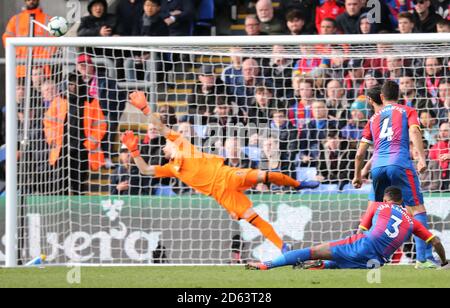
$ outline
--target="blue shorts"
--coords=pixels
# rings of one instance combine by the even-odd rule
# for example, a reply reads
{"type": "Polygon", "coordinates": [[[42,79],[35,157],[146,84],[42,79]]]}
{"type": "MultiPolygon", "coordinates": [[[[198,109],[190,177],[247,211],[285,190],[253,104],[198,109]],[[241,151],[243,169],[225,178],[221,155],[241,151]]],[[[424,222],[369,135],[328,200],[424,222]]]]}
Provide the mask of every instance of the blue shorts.
{"type": "Polygon", "coordinates": [[[386,262],[374,252],[373,246],[369,238],[368,239],[364,233],[359,235],[355,235],[346,239],[330,243],[330,246],[334,263],[340,269],[365,269],[372,268],[377,262],[381,267],[386,262]]]}
{"type": "Polygon", "coordinates": [[[417,173],[415,169],[409,169],[393,165],[391,166],[380,167],[372,170],[372,175],[373,183],[372,190],[369,196],[369,201],[378,202],[383,202],[384,192],[387,187],[391,186],[395,186],[401,189],[403,194],[404,205],[409,206],[416,206],[424,204],[424,199],[420,187],[420,182],[417,173]]]}

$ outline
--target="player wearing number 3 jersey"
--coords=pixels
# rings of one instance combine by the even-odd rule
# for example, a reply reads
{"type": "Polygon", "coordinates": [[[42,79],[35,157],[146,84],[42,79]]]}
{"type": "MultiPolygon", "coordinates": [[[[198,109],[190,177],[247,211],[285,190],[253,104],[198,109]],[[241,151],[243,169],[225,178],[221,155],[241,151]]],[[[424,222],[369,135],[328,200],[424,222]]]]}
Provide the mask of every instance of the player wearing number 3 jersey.
{"type": "MultiPolygon", "coordinates": [[[[368,93],[370,104],[375,108],[375,113],[364,130],[362,141],[359,147],[355,164],[355,177],[353,184],[357,189],[362,185],[361,171],[365,156],[370,145],[374,146],[374,153],[372,159],[372,173],[373,187],[369,198],[370,202],[382,202],[384,191],[387,187],[394,185],[402,190],[404,202],[411,214],[426,227],[428,227],[426,213],[423,196],[421,192],[419,178],[410,154],[410,142],[412,142],[420,157],[417,167],[420,173],[426,171],[426,159],[418,115],[415,109],[397,104],[399,97],[399,87],[394,81],[387,81],[379,92],[378,98],[375,89],[368,93]]],[[[418,267],[434,267],[431,246],[427,247],[426,243],[416,237],[418,267]]]]}
{"type": "Polygon", "coordinates": [[[388,187],[385,191],[383,202],[373,203],[361,222],[360,228],[367,232],[356,235],[343,240],[329,243],[314,247],[289,252],[272,261],[263,263],[251,263],[247,264],[247,269],[265,270],[288,265],[300,266],[311,260],[328,260],[322,263],[322,268],[333,269],[363,269],[370,268],[376,265],[382,266],[386,263],[397,249],[414,234],[423,240],[432,244],[441,259],[441,264],[444,268],[448,265],[444,248],[439,239],[432,234],[419,222],[411,217],[401,205],[402,201],[402,194],[400,189],[395,187],[388,187]]]}

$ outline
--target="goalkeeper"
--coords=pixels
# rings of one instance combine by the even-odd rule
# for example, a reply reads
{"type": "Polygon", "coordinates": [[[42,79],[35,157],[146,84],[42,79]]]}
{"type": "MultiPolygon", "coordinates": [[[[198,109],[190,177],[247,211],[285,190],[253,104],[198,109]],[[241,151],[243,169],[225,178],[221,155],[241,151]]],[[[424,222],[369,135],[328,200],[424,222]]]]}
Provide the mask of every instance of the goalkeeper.
{"type": "Polygon", "coordinates": [[[163,150],[165,156],[169,163],[163,166],[149,166],[140,155],[138,147],[139,139],[132,131],[128,131],[122,136],[121,141],[128,149],[142,174],[159,178],[177,178],[198,192],[207,196],[211,196],[222,206],[227,210],[233,219],[240,220],[244,219],[260,230],[262,234],[283,252],[288,252],[290,248],[277,234],[272,226],[258,215],[252,207],[252,203],[244,192],[260,183],[270,183],[280,186],[288,186],[298,190],[309,188],[316,188],[321,184],[317,182],[300,182],[280,173],[259,171],[261,170],[232,168],[224,165],[224,158],[218,156],[200,152],[191,144],[179,134],[170,129],[161,122],[159,118],[151,113],[144,92],[135,92],[130,95],[130,102],[148,117],[148,121],[157,127],[161,134],[167,139],[167,143],[163,150]]]}

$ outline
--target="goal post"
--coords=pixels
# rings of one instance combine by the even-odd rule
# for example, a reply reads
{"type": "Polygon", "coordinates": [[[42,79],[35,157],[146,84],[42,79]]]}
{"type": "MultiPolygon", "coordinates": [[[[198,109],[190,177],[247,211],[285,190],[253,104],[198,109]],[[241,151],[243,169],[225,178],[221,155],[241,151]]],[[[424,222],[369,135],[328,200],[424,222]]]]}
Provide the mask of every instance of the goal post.
{"type": "MultiPolygon", "coordinates": [[[[225,58],[234,57],[265,59],[258,63],[261,70],[272,69],[269,63],[277,57],[298,61],[302,59],[313,60],[333,56],[329,51],[313,49],[319,45],[327,45],[345,60],[395,57],[422,61],[421,67],[411,68],[424,71],[426,57],[440,58],[439,66],[445,72],[442,78],[449,78],[450,34],[431,34],[401,34],[302,36],[219,37],[139,37],[9,38],[6,44],[6,104],[7,114],[6,137],[6,191],[4,243],[6,267],[16,267],[19,261],[23,264],[39,254],[51,255],[53,264],[81,263],[103,265],[146,265],[155,263],[155,254],[166,255],[165,262],[172,264],[228,264],[236,251],[252,258],[264,259],[276,255],[276,251],[246,224],[233,222],[219,205],[194,193],[178,194],[169,188],[187,189],[179,183],[167,185],[135,184],[147,193],[126,194],[119,197],[68,190],[60,185],[71,181],[72,174],[80,171],[71,165],[72,145],[61,145],[61,157],[66,158],[56,170],[45,167],[41,173],[48,173],[49,177],[40,177],[46,186],[35,195],[19,189],[20,182],[31,176],[32,166],[18,167],[17,150],[20,143],[16,92],[17,84],[17,66],[23,65],[23,59],[16,59],[16,48],[53,48],[57,50],[52,59],[36,59],[36,66],[56,65],[42,79],[52,79],[60,95],[68,100],[67,122],[63,126],[64,134],[61,140],[68,143],[72,136],[66,130],[71,130],[70,98],[68,74],[75,70],[79,55],[90,54],[95,68],[104,67],[108,74],[104,81],[107,86],[112,82],[121,89],[107,88],[105,101],[116,100],[118,104],[126,103],[127,94],[138,89],[145,90],[155,112],[159,105],[191,107],[177,100],[183,95],[177,91],[193,85],[184,76],[202,74],[201,67],[213,65],[213,74],[220,75],[215,69],[231,65],[220,62],[225,58]],[[126,64],[134,52],[151,55],[142,64],[143,83],[128,80],[126,64]],[[377,54],[376,44],[390,45],[385,54],[377,54]],[[299,46],[311,46],[310,54],[299,54],[299,46]],[[112,50],[108,56],[96,56],[95,50],[112,50]],[[20,209],[21,202],[26,199],[33,209],[20,209]],[[272,53],[275,45],[285,46],[283,53],[272,53]],[[146,191],[149,187],[162,193],[156,197],[146,191]],[[178,65],[182,68],[170,72],[165,68],[178,65]],[[231,47],[240,47],[242,51],[230,52],[231,47]],[[61,183],[52,183],[52,179],[60,179],[61,183]],[[154,54],[162,54],[164,59],[158,58],[154,54]],[[25,251],[23,256],[19,258],[20,251],[25,251]],[[216,57],[220,60],[207,60],[216,57]]],[[[275,229],[296,247],[331,240],[350,234],[364,208],[368,196],[348,191],[344,193],[339,185],[327,179],[329,189],[298,194],[291,192],[251,191],[250,195],[260,215],[275,225],[275,229]],[[278,214],[283,211],[291,214],[286,217],[278,214]]],[[[300,135],[310,121],[297,122],[296,97],[287,98],[285,93],[294,89],[271,86],[273,92],[280,90],[279,100],[289,102],[274,109],[284,109],[286,118],[291,111],[290,122],[296,130],[296,137],[288,141],[272,140],[278,147],[285,146],[283,159],[279,158],[281,166],[285,159],[299,179],[303,179],[296,171],[303,163],[305,176],[311,178],[308,170],[319,170],[320,156],[326,152],[322,145],[328,135],[300,135]],[[303,162],[298,149],[289,157],[289,146],[295,143],[307,142],[306,150],[313,150],[307,136],[313,136],[317,150],[317,164],[313,167],[303,162]]],[[[102,150],[121,151],[117,135],[122,126],[144,131],[148,128],[134,109],[119,112],[113,110],[95,118],[92,122],[106,122],[108,127],[102,136],[102,150]],[[115,135],[115,141],[103,148],[108,135],[115,135]]],[[[433,214],[448,225],[450,214],[444,207],[450,203],[450,196],[439,189],[427,199],[433,214]]],[[[246,159],[251,161],[256,156],[253,167],[263,168],[261,156],[264,152],[262,144],[252,148],[248,146],[250,136],[246,132],[244,137],[238,134],[237,140],[247,149],[246,159]]],[[[198,144],[204,150],[216,146],[207,137],[207,125],[195,123],[198,144]]],[[[230,112],[237,118],[250,123],[246,96],[244,105],[234,102],[230,112]]],[[[104,160],[94,172],[99,178],[88,176],[90,181],[109,186],[113,174],[107,174],[108,184],[101,180],[102,174],[110,169],[104,160]]],[[[289,70],[297,70],[302,80],[325,78],[314,69],[303,72],[293,66],[289,70]]],[[[310,101],[326,102],[325,86],[314,86],[314,94],[310,101]]],[[[91,149],[82,163],[90,164],[97,149],[91,149]]],[[[353,95],[348,101],[347,111],[351,112],[358,95],[353,95]]],[[[97,96],[102,89],[93,90],[89,88],[86,97],[97,96]]],[[[450,231],[440,226],[437,231],[447,236],[450,244],[450,231]]],[[[347,76],[330,78],[339,80],[343,91],[347,76]]],[[[51,105],[35,107],[44,115],[51,105]]],[[[228,100],[234,95],[226,91],[219,95],[228,100]]],[[[258,111],[252,116],[271,124],[272,119],[260,119],[258,111]]],[[[285,87],[288,78],[283,76],[278,78],[285,87]]],[[[382,71],[381,67],[366,67],[366,71],[373,70],[382,71]]],[[[437,96],[429,98],[437,107],[437,96]]],[[[339,69],[327,67],[332,74],[339,69]]],[[[351,168],[347,165],[345,172],[351,174],[351,168]]],[[[422,90],[426,91],[426,84],[421,84],[422,90]]],[[[312,106],[306,106],[308,110],[312,114],[312,106]]],[[[94,130],[102,130],[100,123],[94,130]]],[[[41,142],[45,145],[45,131],[41,142]]],[[[226,144],[221,144],[222,155],[226,144]]],[[[79,73],[75,72],[75,78],[81,78],[79,73]]],[[[417,93],[416,99],[425,99],[417,93]]],[[[342,127],[333,127],[339,133],[342,127]]],[[[346,181],[352,181],[347,174],[346,181]]],[[[354,109],[361,109],[359,104],[354,109]]]]}

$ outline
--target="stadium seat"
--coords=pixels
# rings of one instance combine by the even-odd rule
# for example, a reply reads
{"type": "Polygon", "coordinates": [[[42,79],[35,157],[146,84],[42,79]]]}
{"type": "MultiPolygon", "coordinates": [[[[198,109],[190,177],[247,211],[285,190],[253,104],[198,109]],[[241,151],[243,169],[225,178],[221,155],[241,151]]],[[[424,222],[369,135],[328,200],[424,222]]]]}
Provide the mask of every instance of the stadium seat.
{"type": "Polygon", "coordinates": [[[161,185],[155,189],[155,196],[169,197],[176,196],[176,193],[173,191],[171,186],[165,186],[161,185]]]}
{"type": "Polygon", "coordinates": [[[363,185],[361,189],[355,189],[351,183],[349,183],[345,185],[342,191],[343,193],[360,194],[369,194],[371,190],[372,186],[371,184],[367,184],[363,185]]]}
{"type": "Polygon", "coordinates": [[[244,155],[245,154],[248,159],[255,162],[259,162],[261,159],[261,149],[257,147],[245,147],[241,149],[244,155]]]}
{"type": "Polygon", "coordinates": [[[299,167],[301,168],[297,168],[296,172],[297,174],[297,180],[300,181],[307,181],[316,180],[317,173],[317,169],[314,167],[299,167]]]}

